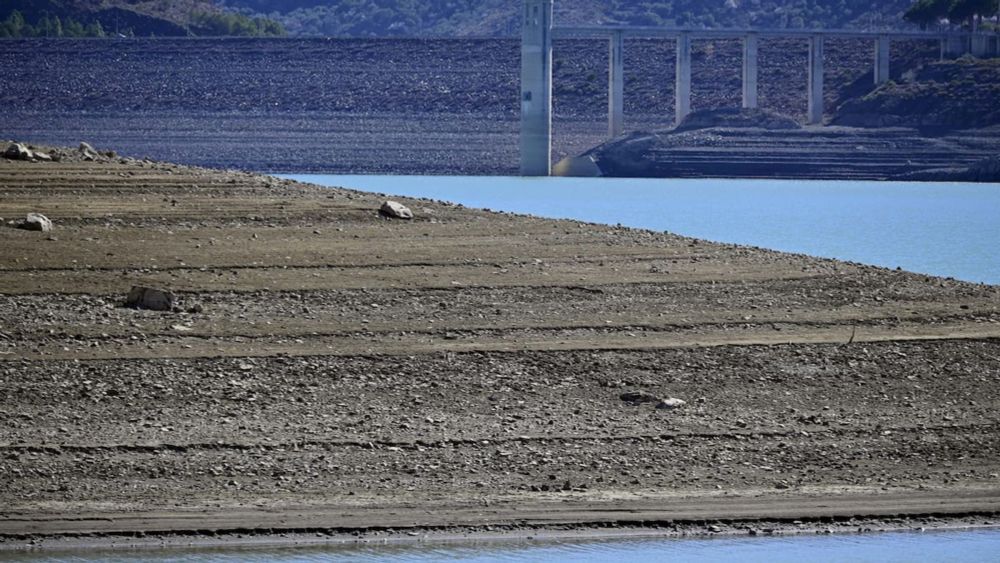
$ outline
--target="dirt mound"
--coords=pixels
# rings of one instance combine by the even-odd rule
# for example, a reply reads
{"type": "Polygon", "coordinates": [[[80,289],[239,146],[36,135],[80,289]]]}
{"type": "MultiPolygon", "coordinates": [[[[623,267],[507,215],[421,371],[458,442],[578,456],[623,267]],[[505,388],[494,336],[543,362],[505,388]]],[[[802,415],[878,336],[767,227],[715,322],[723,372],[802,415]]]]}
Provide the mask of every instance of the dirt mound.
{"type": "Polygon", "coordinates": [[[754,128],[772,130],[796,130],[801,128],[798,122],[792,118],[775,112],[759,109],[737,108],[718,108],[707,110],[697,111],[690,114],[675,128],[676,132],[719,127],[724,128],[754,128]]]}

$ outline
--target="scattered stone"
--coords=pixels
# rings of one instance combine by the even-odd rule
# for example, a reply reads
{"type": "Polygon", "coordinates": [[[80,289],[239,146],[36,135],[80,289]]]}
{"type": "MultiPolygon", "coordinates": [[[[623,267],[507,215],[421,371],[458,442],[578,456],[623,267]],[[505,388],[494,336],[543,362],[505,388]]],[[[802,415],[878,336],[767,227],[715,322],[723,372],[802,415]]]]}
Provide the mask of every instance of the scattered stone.
{"type": "Polygon", "coordinates": [[[403,219],[408,220],[413,218],[413,214],[411,210],[405,206],[395,201],[387,200],[381,206],[379,211],[380,215],[388,217],[403,219]]]}
{"type": "Polygon", "coordinates": [[[53,223],[46,216],[36,213],[29,213],[26,217],[26,219],[17,227],[24,230],[43,232],[50,232],[53,228],[53,223]]]}
{"type": "Polygon", "coordinates": [[[656,405],[656,409],[667,410],[671,410],[679,408],[687,404],[685,401],[677,398],[668,398],[662,400],[656,405]]]}
{"type": "Polygon", "coordinates": [[[21,143],[13,143],[8,146],[4,153],[5,158],[13,160],[17,160],[30,161],[34,159],[34,153],[25,145],[21,143]]]}
{"type": "Polygon", "coordinates": [[[171,292],[142,286],[133,286],[126,299],[125,306],[130,308],[151,310],[158,311],[169,311],[173,308],[175,297],[171,292]]]}
{"type": "Polygon", "coordinates": [[[99,154],[90,144],[85,142],[81,142],[79,146],[79,151],[82,155],[85,161],[92,161],[97,160],[100,156],[99,154]]]}
{"type": "Polygon", "coordinates": [[[187,312],[191,314],[199,314],[204,312],[204,308],[202,304],[198,303],[194,303],[187,308],[187,312]]]}
{"type": "Polygon", "coordinates": [[[639,405],[645,403],[653,403],[660,402],[660,398],[654,395],[641,391],[633,391],[620,394],[620,399],[625,402],[634,405],[639,405]]]}

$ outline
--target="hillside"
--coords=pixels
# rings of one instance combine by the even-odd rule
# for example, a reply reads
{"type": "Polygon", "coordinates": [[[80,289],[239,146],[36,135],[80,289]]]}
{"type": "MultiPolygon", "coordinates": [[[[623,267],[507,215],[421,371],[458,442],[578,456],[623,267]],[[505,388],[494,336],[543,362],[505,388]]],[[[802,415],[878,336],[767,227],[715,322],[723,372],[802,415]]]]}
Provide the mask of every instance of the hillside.
{"type": "Polygon", "coordinates": [[[97,2],[82,0],[5,0],[0,8],[0,37],[71,37],[138,36],[268,36],[285,35],[280,24],[269,19],[228,12],[209,0],[175,0],[168,2],[149,0],[104,0],[97,2]]]}
{"type": "Polygon", "coordinates": [[[1000,59],[980,60],[968,56],[954,61],[933,61],[901,76],[898,81],[891,81],[866,95],[846,101],[837,111],[832,123],[839,125],[869,127],[893,127],[898,126],[940,129],[959,129],[1000,125],[1000,109],[996,101],[1000,95],[1000,59]]]}
{"type": "MultiPolygon", "coordinates": [[[[266,15],[279,21],[294,35],[365,36],[406,35],[453,36],[498,36],[515,34],[518,28],[516,15],[519,0],[435,0],[424,2],[406,0],[220,0],[220,4],[249,15],[266,15]]],[[[710,2],[695,0],[656,1],[638,0],[558,0],[556,4],[556,20],[563,23],[656,25],[673,26],[720,27],[747,26],[806,28],[816,27],[833,28],[897,27],[905,25],[901,17],[911,0],[888,0],[878,3],[862,0],[717,0],[710,2]]]]}

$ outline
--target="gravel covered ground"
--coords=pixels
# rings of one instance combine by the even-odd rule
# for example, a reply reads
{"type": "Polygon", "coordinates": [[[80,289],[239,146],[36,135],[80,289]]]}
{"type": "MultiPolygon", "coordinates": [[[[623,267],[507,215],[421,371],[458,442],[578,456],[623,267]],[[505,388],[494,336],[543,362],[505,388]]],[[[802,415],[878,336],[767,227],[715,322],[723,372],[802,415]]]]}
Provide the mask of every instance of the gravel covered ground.
{"type": "Polygon", "coordinates": [[[417,215],[411,222],[380,218],[380,195],[308,186],[254,175],[116,158],[83,163],[74,151],[62,151],[60,163],[0,162],[0,450],[0,538],[47,534],[319,530],[352,531],[634,524],[641,521],[697,527],[723,519],[727,531],[804,518],[850,527],[857,516],[917,515],[928,525],[955,514],[992,522],[1000,503],[1000,289],[993,287],[757,249],[708,243],[669,234],[485,212],[429,201],[402,199],[417,215]],[[174,312],[138,311],[121,305],[135,283],[175,290],[180,300],[174,312]],[[45,213],[57,226],[47,234],[14,228],[28,212],[45,213]],[[664,408],[672,397],[686,404],[664,408]]]}
{"type": "MultiPolygon", "coordinates": [[[[518,159],[519,43],[515,40],[144,39],[138,40],[30,40],[3,40],[0,52],[1,100],[0,135],[37,142],[74,145],[81,140],[118,148],[121,153],[195,165],[278,172],[434,174],[516,174],[518,159]]],[[[601,41],[557,41],[555,48],[555,159],[580,153],[606,140],[607,44],[601,41]]],[[[626,115],[628,129],[658,130],[674,123],[674,46],[672,41],[630,40],[626,46],[626,115]]],[[[806,110],[807,49],[805,41],[773,40],[761,43],[761,107],[801,118],[806,110]]],[[[695,42],[693,109],[739,106],[742,50],[737,41],[695,42]]],[[[845,95],[861,95],[869,89],[873,47],[866,41],[840,40],[827,45],[828,114],[833,112],[845,95]]],[[[894,43],[895,74],[938,56],[936,44],[894,43]]]]}

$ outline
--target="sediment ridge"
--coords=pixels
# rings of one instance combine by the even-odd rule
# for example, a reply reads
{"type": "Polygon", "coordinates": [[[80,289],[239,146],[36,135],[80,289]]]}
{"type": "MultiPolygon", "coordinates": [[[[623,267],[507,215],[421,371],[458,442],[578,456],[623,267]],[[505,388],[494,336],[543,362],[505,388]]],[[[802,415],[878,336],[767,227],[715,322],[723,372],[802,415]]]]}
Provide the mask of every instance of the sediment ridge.
{"type": "Polygon", "coordinates": [[[997,287],[633,229],[496,213],[426,200],[396,198],[416,215],[409,222],[379,215],[385,196],[305,185],[258,175],[42,148],[60,162],[0,161],[0,539],[0,547],[18,547],[37,537],[310,532],[419,534],[428,531],[658,525],[748,533],[778,523],[852,529],[863,518],[897,518],[929,527],[960,515],[973,523],[995,522],[1000,507],[1000,291],[997,287]],[[136,284],[174,292],[174,309],[163,312],[125,308],[125,297],[136,284]],[[50,233],[17,229],[27,213],[42,213],[55,224],[50,233]]]}

